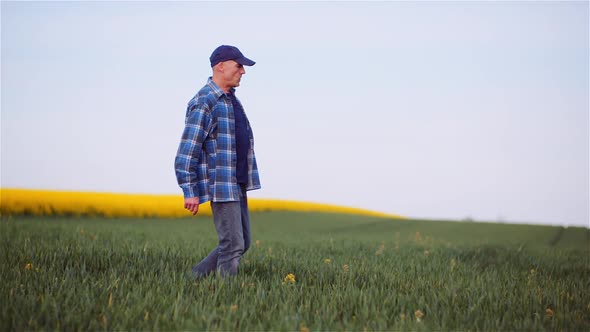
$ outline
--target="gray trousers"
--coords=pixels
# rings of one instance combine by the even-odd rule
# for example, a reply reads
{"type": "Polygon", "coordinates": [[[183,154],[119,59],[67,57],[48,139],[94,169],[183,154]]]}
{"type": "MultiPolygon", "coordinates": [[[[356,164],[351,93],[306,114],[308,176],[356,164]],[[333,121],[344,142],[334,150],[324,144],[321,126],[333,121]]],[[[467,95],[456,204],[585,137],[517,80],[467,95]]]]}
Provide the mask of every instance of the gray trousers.
{"type": "Polygon", "coordinates": [[[193,275],[197,278],[201,278],[217,270],[224,276],[237,274],[242,255],[247,251],[250,246],[251,240],[249,214],[245,186],[240,186],[240,201],[224,202],[212,202],[211,205],[215,226],[218,236],[218,246],[211,253],[192,269],[193,275]]]}

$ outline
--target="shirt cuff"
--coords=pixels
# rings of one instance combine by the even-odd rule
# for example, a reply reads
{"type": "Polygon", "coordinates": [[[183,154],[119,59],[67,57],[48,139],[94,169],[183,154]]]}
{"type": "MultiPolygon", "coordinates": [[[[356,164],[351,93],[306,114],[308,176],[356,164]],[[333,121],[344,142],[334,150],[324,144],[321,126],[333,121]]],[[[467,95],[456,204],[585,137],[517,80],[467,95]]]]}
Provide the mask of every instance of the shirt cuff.
{"type": "Polygon", "coordinates": [[[198,191],[196,187],[183,187],[182,190],[183,190],[184,198],[187,198],[198,197],[198,191]]]}

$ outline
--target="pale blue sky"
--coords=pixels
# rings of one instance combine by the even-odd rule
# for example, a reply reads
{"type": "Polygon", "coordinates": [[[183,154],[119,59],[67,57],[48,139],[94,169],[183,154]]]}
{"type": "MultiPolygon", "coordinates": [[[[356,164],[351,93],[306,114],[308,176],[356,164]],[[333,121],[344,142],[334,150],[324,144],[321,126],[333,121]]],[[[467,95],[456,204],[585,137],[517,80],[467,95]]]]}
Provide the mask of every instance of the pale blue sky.
{"type": "Polygon", "coordinates": [[[43,2],[2,2],[1,186],[10,187],[166,194],[182,194],[174,176],[173,161],[183,127],[186,103],[210,77],[209,54],[220,44],[236,45],[258,64],[248,69],[237,92],[252,123],[263,189],[249,193],[251,197],[301,200],[352,206],[415,217],[575,225],[589,225],[589,2],[223,2],[43,2]]]}

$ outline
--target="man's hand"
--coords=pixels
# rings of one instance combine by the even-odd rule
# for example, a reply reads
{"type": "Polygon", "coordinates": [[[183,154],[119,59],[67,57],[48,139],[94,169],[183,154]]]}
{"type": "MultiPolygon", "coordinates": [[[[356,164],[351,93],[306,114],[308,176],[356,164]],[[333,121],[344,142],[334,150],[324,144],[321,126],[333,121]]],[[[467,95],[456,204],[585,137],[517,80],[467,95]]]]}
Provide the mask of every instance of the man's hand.
{"type": "Polygon", "coordinates": [[[190,211],[194,215],[196,215],[198,211],[199,207],[199,198],[197,197],[191,197],[189,198],[185,198],[184,201],[184,208],[190,211]]]}

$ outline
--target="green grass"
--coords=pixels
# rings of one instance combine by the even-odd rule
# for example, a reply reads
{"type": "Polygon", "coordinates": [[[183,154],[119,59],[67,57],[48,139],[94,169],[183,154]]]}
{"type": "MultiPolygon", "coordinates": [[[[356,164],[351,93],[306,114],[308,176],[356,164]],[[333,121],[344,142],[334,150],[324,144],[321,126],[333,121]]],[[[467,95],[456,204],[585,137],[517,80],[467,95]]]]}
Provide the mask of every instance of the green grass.
{"type": "Polygon", "coordinates": [[[495,330],[573,330],[586,331],[590,330],[590,230],[579,228],[413,220],[401,221],[348,215],[268,212],[252,215],[253,245],[244,257],[239,275],[228,279],[215,276],[196,282],[189,277],[190,269],[216,245],[216,236],[211,218],[181,219],[22,218],[2,218],[0,225],[1,254],[0,259],[0,330],[297,330],[495,330]],[[295,274],[296,283],[282,283],[287,273],[295,274]],[[424,315],[419,322],[414,315],[419,309],[424,315]]]}

